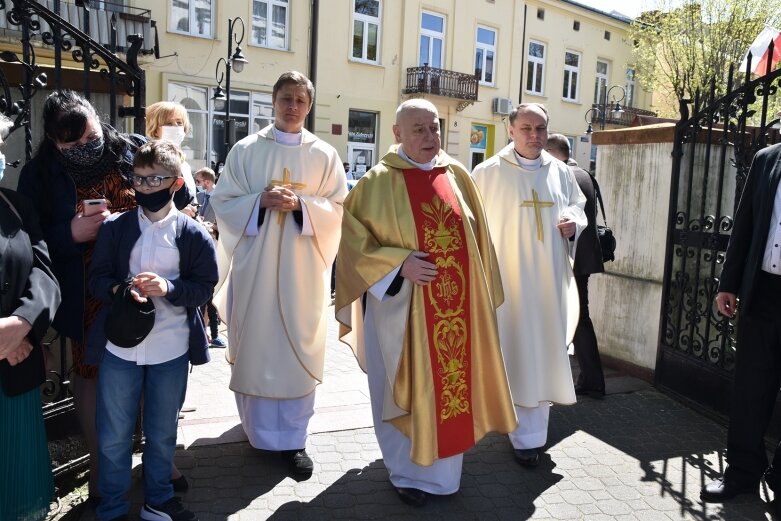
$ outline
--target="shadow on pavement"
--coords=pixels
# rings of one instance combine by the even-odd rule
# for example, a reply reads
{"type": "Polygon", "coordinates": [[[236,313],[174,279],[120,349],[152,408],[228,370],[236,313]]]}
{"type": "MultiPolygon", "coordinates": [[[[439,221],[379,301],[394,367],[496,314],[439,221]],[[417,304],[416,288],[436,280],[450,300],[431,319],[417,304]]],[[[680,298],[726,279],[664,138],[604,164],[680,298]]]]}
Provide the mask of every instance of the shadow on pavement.
{"type": "MultiPolygon", "coordinates": [[[[637,393],[612,395],[603,400],[583,399],[572,407],[556,406],[552,410],[548,445],[539,467],[531,471],[516,465],[507,436],[492,434],[465,455],[461,486],[459,493],[446,497],[432,497],[424,507],[416,509],[401,503],[389,482],[381,459],[361,469],[352,469],[325,490],[307,502],[289,502],[280,506],[269,519],[489,519],[526,520],[535,515],[555,519],[590,519],[583,511],[591,506],[598,519],[666,519],[743,521],[771,519],[768,504],[757,496],[743,496],[725,504],[705,504],[698,499],[701,486],[721,473],[726,432],[723,427],[651,388],[637,393]]],[[[761,498],[769,499],[766,489],[761,498]]]]}
{"type": "MultiPolygon", "coordinates": [[[[627,502],[641,499],[650,504],[666,502],[671,498],[677,503],[677,512],[666,512],[688,520],[766,520],[767,504],[757,496],[741,496],[725,504],[703,503],[699,498],[699,491],[704,484],[720,476],[725,468],[726,428],[654,389],[649,388],[636,393],[611,395],[602,401],[580,396],[577,405],[570,407],[554,407],[551,414],[548,444],[548,453],[556,453],[552,458],[559,462],[558,445],[567,440],[562,449],[565,457],[580,456],[571,447],[576,432],[604,443],[604,451],[592,442],[587,445],[594,458],[593,475],[587,466],[581,466],[587,474],[615,484],[615,489],[607,485],[606,490],[616,498],[627,502]],[[607,466],[614,474],[605,473],[607,466]]],[[[761,498],[769,499],[765,488],[761,498]]]]}

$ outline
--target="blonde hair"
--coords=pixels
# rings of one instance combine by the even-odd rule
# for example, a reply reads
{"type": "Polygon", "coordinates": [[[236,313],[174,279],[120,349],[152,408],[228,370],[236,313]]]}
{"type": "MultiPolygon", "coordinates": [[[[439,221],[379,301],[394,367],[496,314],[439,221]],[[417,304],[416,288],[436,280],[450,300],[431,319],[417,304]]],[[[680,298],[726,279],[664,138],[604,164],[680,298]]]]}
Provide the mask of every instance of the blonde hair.
{"type": "Polygon", "coordinates": [[[152,139],[160,139],[159,133],[162,126],[164,126],[169,119],[178,117],[182,119],[184,123],[184,131],[187,135],[190,130],[190,123],[186,108],[179,103],[166,101],[163,101],[152,104],[146,108],[146,135],[152,139]]]}

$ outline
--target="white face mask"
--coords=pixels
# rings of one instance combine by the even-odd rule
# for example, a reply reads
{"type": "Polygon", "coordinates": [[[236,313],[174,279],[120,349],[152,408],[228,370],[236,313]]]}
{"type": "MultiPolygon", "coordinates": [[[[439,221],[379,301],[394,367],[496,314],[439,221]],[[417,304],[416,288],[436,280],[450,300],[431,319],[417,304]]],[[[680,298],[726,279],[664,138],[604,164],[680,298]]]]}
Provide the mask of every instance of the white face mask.
{"type": "Polygon", "coordinates": [[[161,126],[161,139],[170,141],[179,146],[180,146],[185,137],[184,126],[161,126]]]}

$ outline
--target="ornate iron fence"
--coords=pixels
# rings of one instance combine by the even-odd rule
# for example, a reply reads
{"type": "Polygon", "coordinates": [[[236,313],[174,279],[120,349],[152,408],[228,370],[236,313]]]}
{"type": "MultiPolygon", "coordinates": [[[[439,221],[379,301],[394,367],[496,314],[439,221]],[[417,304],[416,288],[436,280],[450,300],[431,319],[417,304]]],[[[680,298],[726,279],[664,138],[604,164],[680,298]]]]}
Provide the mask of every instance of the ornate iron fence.
{"type": "MultiPolygon", "coordinates": [[[[777,94],[781,70],[767,70],[763,76],[751,79],[751,57],[742,81],[737,81],[734,66],[730,67],[724,93],[719,93],[713,81],[706,93],[697,93],[694,100],[680,100],[681,120],[677,123],[673,153],[673,163],[659,345],[656,373],[657,384],[719,413],[727,412],[735,355],[736,322],[719,315],[714,300],[737,205],[754,155],[763,147],[778,141],[778,131],[773,127],[780,122],[771,109],[777,94]]],[[[768,51],[773,55],[773,43],[768,51]]]]}

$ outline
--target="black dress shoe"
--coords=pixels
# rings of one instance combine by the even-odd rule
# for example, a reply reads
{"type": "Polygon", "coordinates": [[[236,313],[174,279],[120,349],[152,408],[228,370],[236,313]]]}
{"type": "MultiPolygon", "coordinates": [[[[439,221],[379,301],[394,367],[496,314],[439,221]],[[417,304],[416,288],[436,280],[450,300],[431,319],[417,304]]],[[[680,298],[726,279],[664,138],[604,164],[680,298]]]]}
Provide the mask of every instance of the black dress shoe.
{"type": "Polygon", "coordinates": [[[596,399],[600,399],[604,398],[605,394],[604,390],[594,390],[581,387],[576,387],[575,390],[576,395],[581,396],[587,396],[596,399]]]}
{"type": "Polygon", "coordinates": [[[700,497],[704,502],[722,502],[731,499],[740,494],[753,493],[757,493],[757,486],[750,486],[738,484],[731,481],[727,481],[723,478],[719,478],[703,486],[701,490],[700,497]]]}
{"type": "Polygon", "coordinates": [[[525,467],[533,468],[539,465],[539,449],[535,448],[536,449],[514,449],[514,455],[517,462],[521,465],[525,467]]]}
{"type": "Polygon", "coordinates": [[[402,501],[412,506],[419,507],[423,506],[426,502],[428,495],[427,493],[418,489],[412,488],[394,487],[397,493],[402,501]]]}
{"type": "Polygon", "coordinates": [[[307,475],[311,475],[313,471],[313,462],[304,449],[296,449],[292,450],[281,451],[283,458],[287,460],[290,472],[296,475],[302,476],[307,475]]]}

